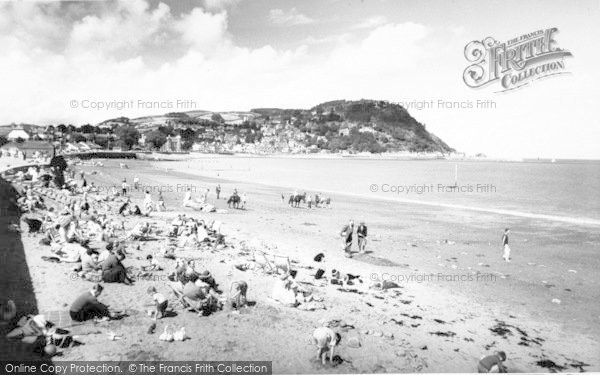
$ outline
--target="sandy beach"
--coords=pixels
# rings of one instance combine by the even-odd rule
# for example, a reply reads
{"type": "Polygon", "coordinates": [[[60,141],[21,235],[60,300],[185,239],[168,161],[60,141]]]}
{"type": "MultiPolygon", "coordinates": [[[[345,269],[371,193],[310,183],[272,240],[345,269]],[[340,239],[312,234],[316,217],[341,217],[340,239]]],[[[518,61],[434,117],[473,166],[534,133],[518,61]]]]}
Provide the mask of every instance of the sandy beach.
{"type": "MultiPolygon", "coordinates": [[[[53,360],[271,360],[276,373],[360,372],[475,372],[478,358],[498,350],[505,351],[510,372],[599,371],[600,333],[600,283],[597,253],[600,247],[598,228],[551,221],[437,207],[359,198],[340,194],[332,195],[332,208],[292,208],[280,198],[291,193],[276,187],[197,176],[185,170],[165,169],[164,164],[150,161],[127,161],[128,169],[120,169],[118,160],[103,160],[104,166],[76,166],[95,186],[107,188],[138,176],[142,185],[171,190],[164,194],[167,212],[153,213],[147,220],[157,227],[164,227],[180,213],[208,220],[222,220],[227,247],[213,251],[184,251],[211,272],[224,289],[233,280],[246,280],[249,286],[248,299],[257,303],[238,312],[226,309],[204,318],[180,308],[174,316],[159,320],[156,332],[161,333],[165,325],[184,327],[191,340],[167,343],[158,340],[158,334],[146,333],[151,321],[145,313],[149,300],[145,290],[152,285],[173,299],[163,279],[174,267],[174,260],[159,259],[165,270],[152,280],[140,279],[133,286],[107,284],[101,299],[112,307],[128,310],[129,316],[121,320],[86,325],[80,333],[83,345],[66,350],[53,360]],[[399,287],[382,291],[342,290],[336,285],[314,283],[313,293],[324,300],[325,310],[306,311],[281,305],[269,298],[276,276],[248,270],[243,272],[233,266],[245,257],[247,243],[261,243],[268,252],[291,257],[301,277],[309,279],[315,254],[325,253],[325,268],[359,275],[367,285],[381,280],[395,281],[399,287]],[[315,360],[311,336],[313,329],[333,320],[343,338],[337,352],[344,361],[335,367],[323,366],[315,360]],[[349,259],[343,255],[339,232],[348,219],[366,222],[369,227],[368,253],[349,259]],[[186,186],[191,186],[198,197],[205,188],[210,188],[208,201],[227,213],[201,213],[181,206],[186,186]],[[503,262],[499,240],[504,226],[512,227],[513,262],[503,262]],[[246,210],[228,209],[225,199],[235,189],[249,195],[246,210]],[[116,332],[123,338],[114,342],[106,339],[108,331],[116,332]],[[221,200],[216,200],[214,190],[218,183],[223,189],[221,200]],[[359,340],[359,348],[347,345],[351,337],[359,340]],[[577,257],[571,256],[571,249],[577,249],[577,257]]],[[[21,242],[38,310],[59,326],[64,322],[56,321],[76,297],[90,288],[91,283],[77,278],[72,265],[44,262],[40,256],[51,255],[48,247],[39,246],[39,236],[28,236],[24,227],[21,242]]],[[[166,239],[141,243],[128,241],[126,266],[141,266],[148,254],[158,254],[166,244],[166,239]]],[[[7,268],[9,281],[23,283],[24,271],[7,268]]],[[[132,191],[132,202],[142,205],[144,191],[132,191]]],[[[138,219],[126,217],[125,228],[132,228],[138,219]]]]}

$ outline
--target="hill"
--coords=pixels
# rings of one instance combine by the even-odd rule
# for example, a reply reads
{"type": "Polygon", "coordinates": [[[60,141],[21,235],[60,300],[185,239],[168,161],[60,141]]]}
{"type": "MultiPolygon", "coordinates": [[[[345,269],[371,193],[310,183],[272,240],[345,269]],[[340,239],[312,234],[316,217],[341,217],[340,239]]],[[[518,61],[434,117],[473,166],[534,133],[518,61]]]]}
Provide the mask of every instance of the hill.
{"type": "Polygon", "coordinates": [[[107,120],[100,124],[114,126],[125,125],[134,126],[142,133],[162,131],[165,135],[183,135],[187,147],[197,144],[197,149],[212,151],[218,143],[219,151],[252,152],[348,152],[352,153],[365,152],[377,153],[390,152],[449,153],[455,151],[438,137],[427,131],[424,125],[411,116],[405,108],[398,104],[385,101],[367,100],[352,101],[338,100],[323,103],[309,109],[256,108],[248,112],[241,111],[217,112],[198,110],[187,112],[175,112],[154,116],[146,116],[134,119],[122,118],[107,120]]]}

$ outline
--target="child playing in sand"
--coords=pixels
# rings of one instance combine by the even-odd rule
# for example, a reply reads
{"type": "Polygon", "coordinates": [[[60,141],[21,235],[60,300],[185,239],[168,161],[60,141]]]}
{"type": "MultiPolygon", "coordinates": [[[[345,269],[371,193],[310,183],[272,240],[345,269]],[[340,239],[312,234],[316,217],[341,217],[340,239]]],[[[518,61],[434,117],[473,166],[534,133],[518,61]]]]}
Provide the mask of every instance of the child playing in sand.
{"type": "Polygon", "coordinates": [[[312,339],[313,344],[317,346],[317,359],[322,360],[322,364],[325,365],[327,357],[327,353],[329,352],[329,361],[331,364],[334,354],[335,347],[341,340],[341,336],[339,333],[335,333],[331,328],[325,327],[319,327],[315,329],[312,339]]]}
{"type": "Polygon", "coordinates": [[[166,309],[168,306],[168,301],[163,294],[157,292],[156,288],[152,286],[148,288],[147,293],[151,296],[153,301],[155,304],[155,310],[151,312],[151,315],[155,321],[159,318],[160,313],[160,319],[164,317],[166,309]]]}
{"type": "Polygon", "coordinates": [[[478,364],[478,373],[504,373],[508,371],[502,362],[506,360],[506,356],[505,352],[501,351],[493,355],[487,356],[481,358],[478,364]]]}
{"type": "Polygon", "coordinates": [[[162,268],[158,262],[156,258],[149,254],[146,258],[147,262],[147,264],[148,265],[142,266],[142,270],[146,271],[147,272],[154,271],[158,271],[162,270],[162,268]]]}
{"type": "Polygon", "coordinates": [[[248,286],[246,282],[241,280],[237,280],[232,282],[230,286],[230,303],[233,308],[238,309],[246,305],[247,301],[246,297],[248,286]]]}

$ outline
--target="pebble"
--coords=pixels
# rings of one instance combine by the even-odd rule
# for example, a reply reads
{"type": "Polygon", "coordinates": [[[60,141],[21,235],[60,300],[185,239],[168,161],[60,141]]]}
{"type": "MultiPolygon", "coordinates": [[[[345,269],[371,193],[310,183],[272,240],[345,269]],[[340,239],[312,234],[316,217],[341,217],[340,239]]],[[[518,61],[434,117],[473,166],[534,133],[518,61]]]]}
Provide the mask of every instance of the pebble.
{"type": "Polygon", "coordinates": [[[389,332],[387,332],[386,334],[385,332],[385,337],[388,338],[393,339],[394,337],[393,333],[389,332]]]}
{"type": "Polygon", "coordinates": [[[361,333],[367,335],[371,332],[368,330],[362,330],[361,333]]]}
{"type": "Polygon", "coordinates": [[[353,348],[358,348],[361,346],[360,341],[358,338],[359,337],[351,337],[347,339],[347,346],[353,348]]]}
{"type": "Polygon", "coordinates": [[[382,337],[383,335],[383,333],[378,331],[376,331],[372,334],[377,337],[382,337]]]}
{"type": "Polygon", "coordinates": [[[552,299],[552,303],[561,304],[561,300],[559,299],[554,298],[556,299],[552,299]]]}

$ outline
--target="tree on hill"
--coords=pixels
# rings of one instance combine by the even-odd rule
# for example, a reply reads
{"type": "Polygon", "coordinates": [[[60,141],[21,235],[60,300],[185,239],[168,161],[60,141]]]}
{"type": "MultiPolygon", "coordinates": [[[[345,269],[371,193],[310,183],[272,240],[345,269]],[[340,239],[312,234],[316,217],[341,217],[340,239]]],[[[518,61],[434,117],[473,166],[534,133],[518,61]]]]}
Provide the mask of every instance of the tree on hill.
{"type": "Polygon", "coordinates": [[[86,124],[80,127],[80,131],[85,134],[89,134],[94,133],[95,129],[95,127],[89,124],[86,124]]]}
{"type": "Polygon", "coordinates": [[[154,130],[147,133],[145,138],[147,144],[151,144],[154,148],[159,149],[165,144],[167,140],[167,136],[162,132],[158,130],[154,130]]]}
{"type": "Polygon", "coordinates": [[[138,130],[133,126],[119,126],[115,131],[115,133],[120,140],[123,146],[128,150],[134,145],[138,142],[140,135],[138,130]]]}
{"type": "Polygon", "coordinates": [[[174,134],[174,130],[173,126],[162,126],[162,125],[158,127],[158,131],[162,132],[165,136],[173,136],[174,134]]]}

